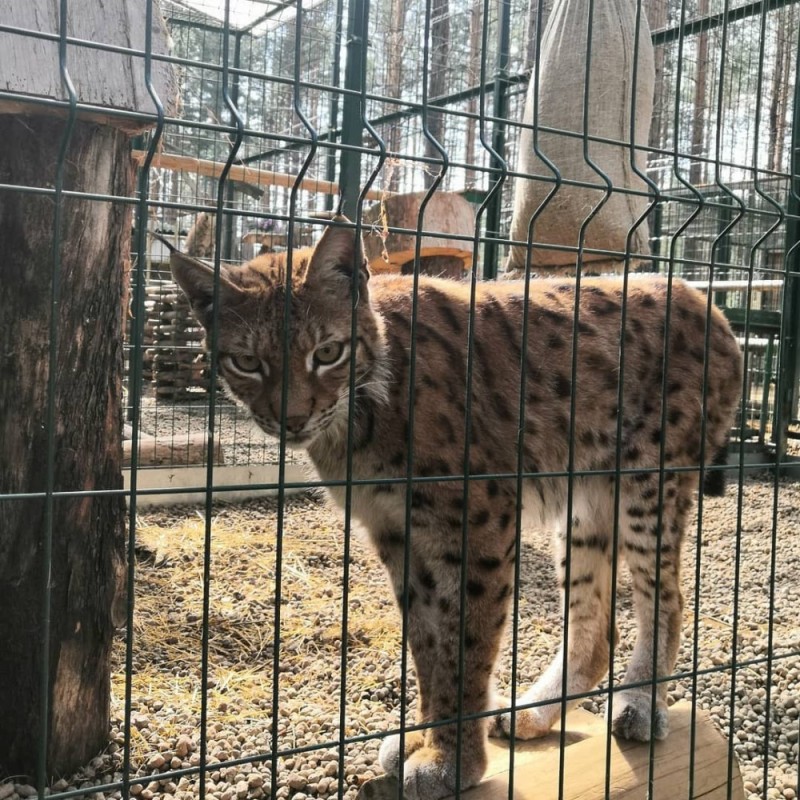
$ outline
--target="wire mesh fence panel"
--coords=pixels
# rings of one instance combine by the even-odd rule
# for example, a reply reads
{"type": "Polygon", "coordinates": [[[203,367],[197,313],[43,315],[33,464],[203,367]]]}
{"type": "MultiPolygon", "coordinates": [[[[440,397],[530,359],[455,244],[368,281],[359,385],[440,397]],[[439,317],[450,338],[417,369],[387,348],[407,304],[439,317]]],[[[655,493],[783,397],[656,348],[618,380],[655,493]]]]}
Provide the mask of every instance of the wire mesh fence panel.
{"type": "Polygon", "coordinates": [[[0,229],[4,243],[0,336],[6,373],[0,400],[0,800],[40,797],[438,800],[442,798],[797,798],[800,655],[797,512],[800,189],[798,90],[800,15],[795,1],[691,0],[110,0],[91,9],[76,0],[0,2],[0,229]]]}

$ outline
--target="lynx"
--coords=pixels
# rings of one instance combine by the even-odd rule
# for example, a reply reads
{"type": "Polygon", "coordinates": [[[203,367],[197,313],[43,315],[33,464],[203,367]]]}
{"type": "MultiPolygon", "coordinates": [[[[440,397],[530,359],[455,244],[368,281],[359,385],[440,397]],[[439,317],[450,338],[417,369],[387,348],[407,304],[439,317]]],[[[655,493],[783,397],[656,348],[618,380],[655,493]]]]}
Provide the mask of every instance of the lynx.
{"type": "MultiPolygon", "coordinates": [[[[656,656],[658,678],[672,674],[679,644],[682,603],[679,578],[681,544],[702,460],[721,465],[740,392],[740,350],[722,314],[714,307],[708,316],[705,296],[680,281],[643,276],[629,278],[624,336],[624,385],[620,391],[622,279],[583,279],[575,324],[576,283],[568,280],[531,280],[527,302],[524,282],[479,282],[471,323],[469,283],[419,277],[416,312],[412,312],[412,277],[370,276],[352,227],[329,226],[314,251],[295,252],[290,273],[284,259],[264,255],[239,268],[222,267],[214,310],[214,273],[210,266],[175,253],[172,271],[208,332],[216,320],[220,372],[263,430],[307,452],[323,481],[343,482],[352,457],[352,514],[361,522],[386,569],[399,605],[408,609],[408,635],[418,686],[418,723],[451,722],[407,733],[401,754],[398,734],[383,740],[379,760],[388,773],[401,773],[407,800],[434,800],[449,794],[477,783],[486,769],[485,736],[510,733],[510,704],[493,693],[492,674],[509,612],[518,544],[516,514],[518,503],[554,533],[556,564],[568,609],[567,694],[591,691],[606,675],[617,632],[610,620],[613,543],[630,571],[638,632],[624,684],[614,695],[612,729],[621,737],[643,740],[668,734],[666,682],[658,683],[655,717],[651,718],[652,665],[656,656]],[[457,771],[457,717],[463,754],[457,771]],[[572,367],[573,331],[577,332],[575,371],[572,367]],[[518,462],[521,458],[523,493],[518,493],[518,462]],[[469,479],[465,492],[464,467],[467,450],[469,479]],[[408,385],[414,375],[412,415],[408,385]],[[358,292],[352,328],[354,281],[358,292]],[[657,636],[653,612],[658,592],[657,636]],[[288,391],[282,415],[283,381],[288,391]],[[528,322],[523,352],[523,320],[528,322]]],[[[544,736],[561,714],[563,651],[514,709],[516,738],[544,736]]],[[[710,489],[720,490],[722,472],[706,471],[710,489]]],[[[342,505],[346,491],[338,482],[329,492],[342,505]]]]}

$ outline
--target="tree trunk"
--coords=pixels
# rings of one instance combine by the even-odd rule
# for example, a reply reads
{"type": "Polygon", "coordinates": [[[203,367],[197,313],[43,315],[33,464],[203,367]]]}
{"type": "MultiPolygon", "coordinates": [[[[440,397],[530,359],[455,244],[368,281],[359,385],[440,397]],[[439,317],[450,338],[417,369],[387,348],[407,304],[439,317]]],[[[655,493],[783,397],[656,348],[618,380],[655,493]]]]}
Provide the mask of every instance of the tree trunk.
{"type": "MultiPolygon", "coordinates": [[[[707,120],[706,96],[708,60],[708,36],[705,31],[698,34],[692,123],[691,130],[691,154],[693,158],[690,165],[689,181],[695,186],[703,184],[706,179],[706,163],[698,159],[705,155],[706,120],[707,120]]],[[[703,18],[708,15],[709,5],[708,0],[698,0],[698,17],[703,18]]]]}
{"type": "MultiPolygon", "coordinates": [[[[0,383],[0,680],[0,774],[34,776],[39,748],[45,747],[48,775],[70,773],[104,748],[109,731],[110,651],[124,593],[125,514],[122,496],[55,497],[52,502],[52,525],[48,526],[45,497],[3,498],[4,493],[44,493],[48,487],[48,436],[54,436],[53,491],[121,489],[122,422],[121,401],[123,301],[130,240],[131,205],[64,196],[62,228],[54,230],[54,195],[0,189],[0,240],[4,244],[0,266],[0,336],[3,377],[0,383]],[[53,242],[60,252],[60,300],[56,330],[55,420],[52,430],[47,422],[53,242]],[[43,596],[47,573],[50,585],[50,637],[44,643],[43,596]],[[52,530],[52,559],[45,564],[44,545],[48,527],[52,530]],[[49,675],[42,676],[44,646],[49,652],[49,675]],[[40,688],[43,677],[48,687],[46,705],[40,688]],[[39,737],[45,712],[47,739],[39,737]]],[[[127,136],[118,130],[78,121],[71,138],[64,177],[64,190],[128,197],[135,191],[127,136]]],[[[25,187],[53,186],[65,121],[55,117],[0,116],[0,182],[25,187]]]]}
{"type": "Polygon", "coordinates": [[[782,12],[782,24],[778,25],[775,60],[775,67],[769,116],[768,170],[779,171],[786,168],[783,163],[787,122],[787,112],[791,79],[791,69],[796,49],[790,45],[797,34],[795,24],[795,7],[791,6],[782,12]]]}
{"type": "MultiPolygon", "coordinates": [[[[388,97],[400,98],[402,94],[403,60],[405,43],[404,30],[406,7],[406,0],[392,0],[390,14],[389,31],[387,45],[387,58],[386,89],[388,97]]],[[[388,146],[389,151],[394,154],[399,153],[401,148],[401,122],[392,125],[389,131],[388,146]]],[[[392,164],[389,170],[388,191],[393,192],[399,191],[401,174],[398,164],[392,164]]]]}
{"type": "MultiPolygon", "coordinates": [[[[469,50],[469,86],[476,86],[480,79],[480,52],[483,3],[479,0],[473,0],[470,13],[469,50]]],[[[465,159],[466,163],[471,165],[475,164],[476,154],[476,130],[478,123],[474,116],[466,119],[466,130],[465,159]]],[[[476,184],[477,176],[476,169],[467,169],[465,177],[465,183],[468,188],[476,184]]],[[[468,111],[474,115],[478,113],[478,97],[473,95],[468,101],[468,111]]]]}
{"type": "MultiPolygon", "coordinates": [[[[444,96],[447,86],[447,69],[449,50],[450,29],[449,24],[449,0],[432,0],[430,38],[429,85],[428,100],[444,96]]],[[[429,132],[437,142],[444,146],[445,118],[441,112],[430,109],[428,113],[428,124],[429,132]]],[[[429,189],[439,171],[435,164],[425,164],[425,186],[429,189]]],[[[425,136],[424,152],[426,157],[441,160],[439,149],[425,136]]]]}
{"type": "MultiPolygon", "coordinates": [[[[665,121],[668,115],[666,106],[669,100],[669,94],[665,90],[665,82],[664,77],[666,48],[665,44],[654,48],[654,62],[655,76],[653,106],[653,113],[649,137],[649,145],[654,148],[660,148],[664,146],[665,137],[664,132],[665,121]]],[[[667,23],[667,0],[650,0],[645,6],[648,23],[651,31],[656,31],[665,28],[667,23]]],[[[657,160],[663,157],[659,154],[651,154],[651,158],[657,160]]]]}
{"type": "MultiPolygon", "coordinates": [[[[525,36],[526,45],[525,70],[533,70],[535,66],[538,44],[541,40],[546,25],[555,0],[530,0],[528,11],[527,28],[525,36]]],[[[531,80],[535,77],[532,73],[531,80]]]]}

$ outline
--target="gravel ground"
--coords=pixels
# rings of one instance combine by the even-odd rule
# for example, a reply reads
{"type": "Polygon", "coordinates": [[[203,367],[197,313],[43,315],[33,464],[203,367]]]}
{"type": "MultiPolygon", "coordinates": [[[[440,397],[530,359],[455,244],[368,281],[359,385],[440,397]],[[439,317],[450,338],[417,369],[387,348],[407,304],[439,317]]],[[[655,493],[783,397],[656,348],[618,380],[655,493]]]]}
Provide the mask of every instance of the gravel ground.
{"type": "MultiPolygon", "coordinates": [[[[274,500],[215,506],[210,534],[207,735],[208,772],[204,796],[218,800],[270,797],[273,766],[269,759],[236,766],[227,762],[271,752],[273,697],[278,695],[278,750],[313,749],[284,755],[277,760],[275,799],[354,798],[359,785],[381,771],[377,763],[378,738],[347,745],[341,762],[335,742],[341,736],[365,736],[398,727],[402,699],[399,619],[377,558],[359,535],[352,536],[347,564],[348,615],[344,709],[340,708],[345,541],[341,516],[317,496],[290,497],[281,516],[274,500]],[[275,652],[275,596],[280,587],[280,650],[275,652]]],[[[798,733],[800,729],[800,532],[800,484],[781,481],[776,501],[772,478],[757,474],[745,482],[741,499],[734,485],[725,498],[705,498],[699,573],[699,605],[696,599],[696,535],[689,535],[684,560],[683,586],[686,599],[684,638],[677,670],[722,668],[698,677],[695,697],[727,737],[731,727],[748,799],[795,798],[798,791],[798,733]],[[736,615],[738,619],[736,657],[741,663],[732,688],[730,664],[736,615]],[[770,591],[774,507],[777,511],[774,592],[770,591]],[[772,664],[765,662],[772,641],[772,664]],[[735,536],[741,514],[741,537],[735,536]]],[[[138,521],[136,604],[132,657],[131,773],[144,779],[132,789],[142,799],[187,800],[203,796],[198,775],[170,776],[163,773],[200,764],[203,579],[206,527],[199,507],[175,507],[142,514],[138,521]]],[[[528,687],[557,651],[562,617],[546,535],[526,529],[521,561],[521,591],[518,624],[519,686],[528,687]]],[[[119,792],[103,794],[92,787],[122,779],[126,640],[121,636],[116,646],[112,704],[113,726],[106,751],[78,774],[61,779],[50,788],[56,791],[81,787],[96,798],[119,797],[119,792]]],[[[632,648],[631,597],[626,575],[618,591],[619,656],[623,665],[632,648]]],[[[31,787],[0,783],[0,800],[29,796],[31,787]]],[[[498,665],[498,683],[507,688],[512,657],[509,646],[498,665]]],[[[670,685],[672,700],[693,697],[690,678],[670,685]]],[[[591,699],[584,706],[601,714],[604,703],[591,699]]],[[[413,681],[405,696],[409,709],[414,705],[413,681]]]]}

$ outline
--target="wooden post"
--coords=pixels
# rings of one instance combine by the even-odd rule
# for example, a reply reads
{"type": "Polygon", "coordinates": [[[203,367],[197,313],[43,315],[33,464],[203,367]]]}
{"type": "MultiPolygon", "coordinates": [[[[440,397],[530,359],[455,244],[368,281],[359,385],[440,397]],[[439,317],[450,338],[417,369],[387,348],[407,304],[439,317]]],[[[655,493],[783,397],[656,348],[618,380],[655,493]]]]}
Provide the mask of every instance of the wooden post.
{"type": "MultiPolygon", "coordinates": [[[[33,99],[64,100],[66,95],[59,70],[58,41],[0,32],[0,91],[14,93],[15,100],[0,99],[0,182],[21,188],[0,191],[0,348],[3,377],[0,381],[0,724],[0,774],[41,778],[74,771],[106,747],[109,727],[110,653],[114,628],[124,622],[125,547],[123,498],[118,495],[55,496],[51,506],[44,493],[121,489],[122,425],[121,403],[122,335],[130,245],[132,204],[88,199],[85,194],[132,198],[135,188],[129,135],[149,126],[146,117],[113,117],[112,108],[153,115],[153,105],[145,88],[143,58],[68,45],[66,63],[80,102],[102,107],[77,116],[63,164],[63,196],[25,189],[54,186],[67,124],[62,108],[33,99]],[[48,424],[48,389],[55,369],[54,423],[48,424]],[[45,639],[45,586],[49,586],[49,636],[45,639]],[[51,303],[56,268],[60,285],[58,305],[51,303]],[[54,307],[55,355],[51,360],[50,324],[54,307]],[[50,536],[53,556],[46,562],[44,541],[50,536]],[[55,228],[54,209],[60,203],[61,225],[55,228]],[[43,753],[45,776],[37,769],[43,753]],[[34,494],[10,499],[8,494],[34,494]]],[[[146,0],[108,0],[104,3],[71,3],[65,32],[72,36],[143,50],[146,0]]],[[[58,0],[0,1],[0,17],[8,24],[52,34],[61,31],[58,0]]],[[[154,83],[170,112],[175,82],[171,69],[154,63],[154,83]]],[[[157,8],[153,39],[155,52],[165,52],[166,36],[157,8]]]]}
{"type": "MultiPolygon", "coordinates": [[[[611,800],[647,800],[650,771],[650,745],[611,738],[609,795],[606,795],[607,726],[601,718],[579,709],[568,713],[566,725],[563,794],[559,790],[560,756],[560,734],[557,730],[539,740],[518,743],[515,749],[513,787],[515,800],[590,800],[607,797],[611,800]]],[[[671,800],[676,797],[691,800],[743,800],[743,786],[736,760],[732,763],[730,796],[728,790],[728,746],[705,712],[698,710],[694,747],[693,793],[689,794],[689,771],[691,740],[691,704],[682,702],[672,707],[670,714],[671,733],[666,740],[656,742],[654,749],[653,800],[671,800]]],[[[489,740],[489,762],[485,777],[479,785],[461,793],[462,800],[506,800],[509,796],[509,742],[501,740],[489,740]]],[[[358,795],[359,800],[397,800],[397,781],[393,778],[381,777],[364,784],[358,795]]]]}

